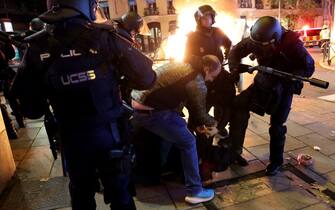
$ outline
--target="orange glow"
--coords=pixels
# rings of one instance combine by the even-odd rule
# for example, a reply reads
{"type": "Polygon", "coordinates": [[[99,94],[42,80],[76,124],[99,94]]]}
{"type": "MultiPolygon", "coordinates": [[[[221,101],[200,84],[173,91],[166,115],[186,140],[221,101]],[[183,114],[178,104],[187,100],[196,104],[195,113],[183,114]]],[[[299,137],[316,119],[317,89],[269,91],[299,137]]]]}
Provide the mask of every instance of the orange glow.
{"type": "Polygon", "coordinates": [[[302,29],[304,30],[304,35],[302,36],[307,37],[307,30],[310,28],[309,25],[304,25],[302,29]]]}
{"type": "MultiPolygon", "coordinates": [[[[194,14],[198,7],[204,4],[203,2],[195,2],[188,1],[187,4],[181,5],[178,9],[178,28],[175,33],[170,35],[168,38],[164,40],[161,47],[164,52],[166,59],[172,59],[176,61],[182,61],[184,57],[185,47],[187,39],[188,34],[196,29],[196,23],[194,19],[194,14]]],[[[219,10],[213,6],[217,13],[216,19],[215,17],[216,22],[213,26],[219,27],[232,41],[234,45],[235,44],[240,41],[243,34],[245,25],[245,21],[238,18],[234,17],[226,12],[219,10]]],[[[215,0],[211,1],[215,3],[215,0]]]]}

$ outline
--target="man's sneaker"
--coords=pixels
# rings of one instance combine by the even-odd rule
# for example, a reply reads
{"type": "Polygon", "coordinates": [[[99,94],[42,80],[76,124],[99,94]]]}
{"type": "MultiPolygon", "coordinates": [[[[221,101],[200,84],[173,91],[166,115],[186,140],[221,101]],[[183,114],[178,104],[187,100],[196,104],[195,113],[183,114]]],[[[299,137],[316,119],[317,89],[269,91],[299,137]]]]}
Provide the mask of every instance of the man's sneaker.
{"type": "Polygon", "coordinates": [[[203,189],[202,191],[194,195],[186,196],[185,198],[185,202],[192,204],[196,204],[212,200],[213,199],[215,194],[213,189],[203,189]]]}
{"type": "Polygon", "coordinates": [[[282,164],[277,164],[271,163],[267,165],[265,173],[266,176],[273,176],[279,173],[282,166],[282,164]]]}

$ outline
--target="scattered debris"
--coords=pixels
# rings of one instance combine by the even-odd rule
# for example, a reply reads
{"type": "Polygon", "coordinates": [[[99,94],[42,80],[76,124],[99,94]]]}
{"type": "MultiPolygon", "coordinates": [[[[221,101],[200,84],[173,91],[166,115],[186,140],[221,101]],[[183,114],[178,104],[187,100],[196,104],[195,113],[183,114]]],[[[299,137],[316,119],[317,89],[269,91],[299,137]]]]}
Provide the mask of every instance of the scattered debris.
{"type": "Polygon", "coordinates": [[[47,182],[50,178],[41,178],[40,181],[43,182],[47,182]]]}
{"type": "Polygon", "coordinates": [[[313,164],[313,159],[311,155],[305,154],[298,154],[297,159],[299,165],[305,166],[309,166],[313,164]]]}
{"type": "Polygon", "coordinates": [[[312,148],[316,151],[320,151],[322,149],[318,146],[315,146],[312,148]]]}

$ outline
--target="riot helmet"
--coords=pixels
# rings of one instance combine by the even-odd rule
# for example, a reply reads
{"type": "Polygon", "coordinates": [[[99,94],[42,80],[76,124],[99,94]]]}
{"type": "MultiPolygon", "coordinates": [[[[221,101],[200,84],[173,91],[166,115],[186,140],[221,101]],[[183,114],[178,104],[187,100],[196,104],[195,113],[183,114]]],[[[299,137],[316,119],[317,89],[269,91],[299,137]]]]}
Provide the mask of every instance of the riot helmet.
{"type": "Polygon", "coordinates": [[[31,31],[35,31],[35,32],[43,30],[45,26],[45,23],[39,18],[35,18],[33,19],[32,19],[29,25],[29,27],[31,31]]]}
{"type": "Polygon", "coordinates": [[[86,18],[91,22],[93,22],[96,18],[96,14],[97,4],[98,4],[97,0],[58,0],[58,3],[59,7],[65,8],[69,8],[74,10],[78,12],[86,18]]]}
{"type": "Polygon", "coordinates": [[[215,22],[216,11],[209,5],[203,5],[199,7],[198,7],[197,11],[194,14],[194,15],[195,20],[199,26],[201,23],[201,18],[207,16],[205,15],[210,15],[212,18],[212,24],[216,23],[215,22]]]}
{"type": "Polygon", "coordinates": [[[142,30],[144,23],[142,17],[135,12],[134,11],[130,11],[122,15],[122,16],[117,22],[122,25],[123,28],[129,32],[133,31],[136,33],[140,33],[142,30]]]}
{"type": "Polygon", "coordinates": [[[264,16],[260,18],[259,18],[251,28],[250,37],[252,41],[256,44],[265,46],[268,45],[275,45],[279,43],[281,39],[282,35],[284,31],[283,28],[280,23],[276,18],[269,16],[264,16]]]}

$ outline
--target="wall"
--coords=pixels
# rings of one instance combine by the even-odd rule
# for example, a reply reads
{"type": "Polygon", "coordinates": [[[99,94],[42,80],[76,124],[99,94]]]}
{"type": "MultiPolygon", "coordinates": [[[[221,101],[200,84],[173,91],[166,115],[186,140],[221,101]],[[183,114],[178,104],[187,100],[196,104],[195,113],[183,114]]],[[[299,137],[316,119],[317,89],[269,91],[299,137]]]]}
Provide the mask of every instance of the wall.
{"type": "Polygon", "coordinates": [[[11,179],[14,174],[16,168],[11,148],[9,142],[7,134],[5,128],[1,112],[0,113],[0,195],[3,190],[10,179],[11,179]]]}

